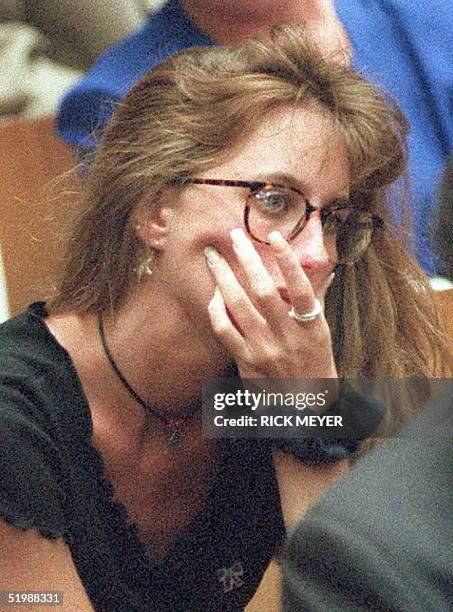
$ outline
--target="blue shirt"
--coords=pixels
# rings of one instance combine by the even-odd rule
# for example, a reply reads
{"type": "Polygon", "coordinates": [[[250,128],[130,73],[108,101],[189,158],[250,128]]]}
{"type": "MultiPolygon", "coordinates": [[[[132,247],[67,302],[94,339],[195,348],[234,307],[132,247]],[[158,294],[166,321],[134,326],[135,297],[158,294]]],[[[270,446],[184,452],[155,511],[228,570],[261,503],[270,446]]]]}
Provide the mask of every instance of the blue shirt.
{"type": "Polygon", "coordinates": [[[107,124],[115,108],[115,103],[122,99],[133,85],[151,68],[175,52],[191,47],[215,45],[215,42],[199,30],[186,16],[180,5],[180,0],[170,0],[161,10],[151,15],[142,28],[128,36],[119,43],[106,51],[92,67],[88,73],[64,96],[59,109],[57,119],[59,133],[62,139],[69,144],[87,150],[93,150],[97,144],[96,134],[107,124]]]}
{"type": "MultiPolygon", "coordinates": [[[[427,273],[434,273],[437,267],[429,237],[430,227],[434,220],[438,180],[452,146],[453,136],[452,106],[453,94],[453,12],[447,0],[438,0],[434,3],[415,3],[405,0],[336,0],[337,12],[351,39],[354,51],[354,64],[367,78],[390,92],[402,108],[410,123],[411,131],[409,138],[409,173],[412,185],[417,259],[427,273]]],[[[212,45],[216,43],[199,30],[185,15],[178,0],[171,0],[160,11],[150,16],[144,27],[107,51],[80,82],[64,97],[58,115],[59,134],[69,144],[86,149],[93,149],[96,145],[95,131],[107,123],[113,111],[115,102],[121,99],[135,82],[153,66],[171,54],[187,47],[212,45]]]]}

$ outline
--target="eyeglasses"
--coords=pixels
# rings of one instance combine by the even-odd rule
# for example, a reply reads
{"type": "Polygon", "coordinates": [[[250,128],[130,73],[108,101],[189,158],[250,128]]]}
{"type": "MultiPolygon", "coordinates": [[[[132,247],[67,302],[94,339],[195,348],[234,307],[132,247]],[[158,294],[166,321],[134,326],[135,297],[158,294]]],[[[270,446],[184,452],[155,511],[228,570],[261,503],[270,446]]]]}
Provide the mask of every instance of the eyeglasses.
{"type": "Polygon", "coordinates": [[[325,248],[331,261],[337,264],[353,264],[366,252],[376,229],[384,224],[382,219],[366,210],[353,206],[348,202],[324,208],[315,207],[309,202],[301,191],[293,187],[268,182],[195,178],[185,178],[178,182],[184,184],[204,184],[213,186],[242,188],[250,190],[246,198],[244,213],[244,225],[251,238],[260,243],[269,245],[267,238],[270,232],[278,230],[289,243],[301,233],[314,211],[319,210],[323,232],[325,248]]]}

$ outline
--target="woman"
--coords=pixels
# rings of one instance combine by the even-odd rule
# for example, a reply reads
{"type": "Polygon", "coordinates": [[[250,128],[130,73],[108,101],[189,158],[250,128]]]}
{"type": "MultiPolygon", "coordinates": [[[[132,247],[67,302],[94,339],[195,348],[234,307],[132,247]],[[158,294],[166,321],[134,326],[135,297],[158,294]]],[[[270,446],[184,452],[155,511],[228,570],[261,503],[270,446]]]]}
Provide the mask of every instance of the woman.
{"type": "MultiPolygon", "coordinates": [[[[56,297],[4,325],[1,338],[3,447],[2,560],[14,589],[63,591],[68,609],[131,610],[240,610],[249,601],[287,525],[348,466],[344,455],[331,445],[319,450],[328,464],[312,468],[309,443],[294,457],[248,441],[218,442],[202,437],[199,406],[203,378],[238,373],[242,378],[432,377],[443,349],[423,276],[395,239],[387,213],[385,188],[402,175],[405,165],[403,137],[406,127],[400,112],[349,68],[325,62],[296,29],[282,28],[265,41],[248,42],[239,47],[184,51],[153,70],[129,93],[105,135],[85,189],[56,297]]],[[[395,407],[395,420],[408,417],[395,407]]]]}

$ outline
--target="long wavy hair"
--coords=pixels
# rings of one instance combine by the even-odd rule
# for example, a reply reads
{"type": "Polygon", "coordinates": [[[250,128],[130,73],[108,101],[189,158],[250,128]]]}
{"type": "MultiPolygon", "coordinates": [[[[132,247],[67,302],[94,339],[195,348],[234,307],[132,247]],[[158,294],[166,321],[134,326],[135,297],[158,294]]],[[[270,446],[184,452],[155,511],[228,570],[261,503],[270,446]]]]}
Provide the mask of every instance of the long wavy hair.
{"type": "Polygon", "coordinates": [[[366,254],[355,264],[339,270],[326,298],[326,315],[331,329],[336,363],[341,377],[429,377],[449,374],[448,352],[427,280],[405,248],[400,219],[405,217],[404,181],[407,158],[405,140],[408,130],[407,122],[395,103],[351,68],[326,59],[298,26],[275,27],[267,39],[246,41],[237,46],[190,49],[174,55],[147,73],[120,103],[103,137],[77,205],[76,221],[69,237],[58,291],[49,304],[50,311],[100,312],[118,309],[135,281],[141,246],[134,230],[134,214],[140,204],[158,202],[160,192],[175,180],[199,174],[219,164],[243,138],[265,120],[268,113],[282,107],[315,107],[345,141],[349,155],[352,200],[385,219],[385,228],[377,231],[366,254]],[[390,211],[398,210],[399,222],[395,224],[390,211]]]}

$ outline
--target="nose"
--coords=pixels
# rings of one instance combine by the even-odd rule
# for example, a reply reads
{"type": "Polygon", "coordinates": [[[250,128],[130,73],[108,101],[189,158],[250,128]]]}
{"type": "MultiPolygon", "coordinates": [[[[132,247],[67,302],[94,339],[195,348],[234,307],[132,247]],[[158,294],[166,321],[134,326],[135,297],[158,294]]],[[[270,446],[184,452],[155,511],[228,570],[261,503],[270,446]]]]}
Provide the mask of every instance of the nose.
{"type": "Polygon", "coordinates": [[[305,272],[325,272],[333,268],[333,263],[326,248],[320,214],[320,210],[316,210],[310,216],[308,221],[299,235],[293,240],[293,247],[305,272]]]}

